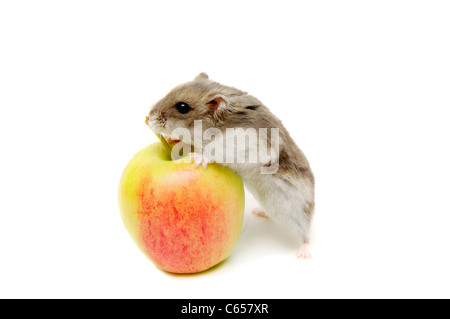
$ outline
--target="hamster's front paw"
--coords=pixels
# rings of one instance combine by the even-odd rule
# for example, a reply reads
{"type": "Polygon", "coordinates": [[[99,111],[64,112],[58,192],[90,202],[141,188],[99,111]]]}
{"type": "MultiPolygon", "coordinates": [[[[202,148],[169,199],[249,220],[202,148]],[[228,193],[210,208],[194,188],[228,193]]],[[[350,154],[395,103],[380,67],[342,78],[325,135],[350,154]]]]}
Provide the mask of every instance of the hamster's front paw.
{"type": "Polygon", "coordinates": [[[195,167],[197,167],[201,164],[204,170],[207,166],[210,162],[207,157],[200,153],[191,153],[190,156],[191,160],[195,162],[195,167]]]}

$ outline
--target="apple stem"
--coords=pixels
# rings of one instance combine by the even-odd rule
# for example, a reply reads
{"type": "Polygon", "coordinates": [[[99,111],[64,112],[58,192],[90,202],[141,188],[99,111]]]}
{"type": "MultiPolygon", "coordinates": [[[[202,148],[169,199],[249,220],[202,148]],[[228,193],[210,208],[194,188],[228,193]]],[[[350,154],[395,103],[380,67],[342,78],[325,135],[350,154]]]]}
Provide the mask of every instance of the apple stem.
{"type": "Polygon", "coordinates": [[[164,137],[163,135],[156,133],[155,133],[160,140],[163,146],[166,150],[167,151],[170,153],[171,152],[171,148],[167,141],[164,137]]]}

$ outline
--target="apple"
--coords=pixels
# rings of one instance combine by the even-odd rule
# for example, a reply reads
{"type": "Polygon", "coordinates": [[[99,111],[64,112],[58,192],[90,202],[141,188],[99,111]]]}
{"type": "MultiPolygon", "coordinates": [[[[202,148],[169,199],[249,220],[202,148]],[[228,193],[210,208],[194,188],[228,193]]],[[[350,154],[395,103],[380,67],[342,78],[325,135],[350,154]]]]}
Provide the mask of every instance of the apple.
{"type": "Polygon", "coordinates": [[[157,267],[165,271],[175,273],[194,273],[206,270],[216,265],[228,257],[236,245],[242,226],[244,211],[244,190],[242,180],[231,170],[218,164],[209,164],[206,169],[194,165],[189,156],[173,161],[171,160],[170,149],[166,141],[162,139],[160,143],[152,144],[144,148],[133,157],[123,173],[119,187],[119,205],[122,219],[127,230],[136,244],[157,267]]]}

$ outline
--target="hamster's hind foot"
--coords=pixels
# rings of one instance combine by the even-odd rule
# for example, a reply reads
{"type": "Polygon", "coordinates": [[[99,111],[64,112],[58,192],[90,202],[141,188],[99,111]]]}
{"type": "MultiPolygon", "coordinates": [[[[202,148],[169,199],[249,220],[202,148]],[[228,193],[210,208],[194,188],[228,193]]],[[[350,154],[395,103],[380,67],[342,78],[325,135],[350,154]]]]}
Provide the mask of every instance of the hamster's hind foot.
{"type": "Polygon", "coordinates": [[[309,246],[306,242],[302,244],[296,254],[296,257],[300,259],[311,259],[312,257],[309,246]]]}
{"type": "Polygon", "coordinates": [[[267,217],[267,216],[262,208],[259,207],[257,208],[252,209],[252,214],[259,217],[267,217]]]}

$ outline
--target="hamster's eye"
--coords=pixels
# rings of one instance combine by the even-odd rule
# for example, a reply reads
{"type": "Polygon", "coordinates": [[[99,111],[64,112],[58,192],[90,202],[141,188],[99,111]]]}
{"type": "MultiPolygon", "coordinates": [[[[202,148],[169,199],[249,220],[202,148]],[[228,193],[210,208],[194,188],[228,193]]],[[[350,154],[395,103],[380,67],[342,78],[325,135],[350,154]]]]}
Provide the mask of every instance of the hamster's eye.
{"type": "Polygon", "coordinates": [[[191,110],[190,106],[186,103],[182,102],[180,102],[176,104],[175,107],[178,111],[179,112],[182,114],[186,114],[187,113],[191,110]]]}

